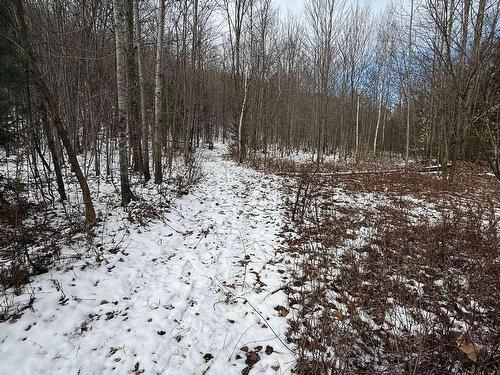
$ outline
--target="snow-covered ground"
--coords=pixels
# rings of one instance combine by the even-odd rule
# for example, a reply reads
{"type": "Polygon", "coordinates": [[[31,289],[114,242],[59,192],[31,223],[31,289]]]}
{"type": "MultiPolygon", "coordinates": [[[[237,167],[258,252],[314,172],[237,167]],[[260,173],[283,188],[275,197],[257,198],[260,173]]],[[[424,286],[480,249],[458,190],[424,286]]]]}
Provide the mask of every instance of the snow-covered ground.
{"type": "MultiPolygon", "coordinates": [[[[261,159],[272,160],[276,162],[286,162],[298,164],[302,164],[315,163],[317,160],[317,154],[315,150],[297,149],[292,152],[281,151],[277,145],[270,146],[267,154],[263,152],[257,152],[256,156],[261,159]]],[[[348,168],[352,168],[360,164],[353,155],[346,158],[339,152],[334,153],[327,153],[323,155],[323,163],[330,164],[335,164],[340,167],[348,168]]],[[[365,164],[370,161],[379,165],[394,168],[399,167],[403,167],[405,164],[403,157],[395,155],[392,156],[387,153],[383,153],[378,155],[376,159],[370,160],[364,160],[365,164]]],[[[410,161],[411,165],[417,163],[417,161],[412,159],[410,161]]]]}
{"type": "Polygon", "coordinates": [[[33,278],[30,286],[36,299],[32,310],[28,310],[17,320],[0,323],[0,373],[11,374],[228,374],[279,374],[290,373],[295,358],[286,344],[287,317],[286,296],[280,289],[288,275],[287,262],[278,252],[279,242],[278,235],[282,218],[281,198],[278,178],[238,166],[223,157],[224,148],[219,147],[212,151],[204,151],[202,158],[204,177],[191,193],[174,201],[169,214],[145,227],[119,219],[127,213],[112,212],[96,238],[108,246],[114,241],[119,245],[116,253],[106,251],[100,264],[84,259],[69,267],[33,278]]]}

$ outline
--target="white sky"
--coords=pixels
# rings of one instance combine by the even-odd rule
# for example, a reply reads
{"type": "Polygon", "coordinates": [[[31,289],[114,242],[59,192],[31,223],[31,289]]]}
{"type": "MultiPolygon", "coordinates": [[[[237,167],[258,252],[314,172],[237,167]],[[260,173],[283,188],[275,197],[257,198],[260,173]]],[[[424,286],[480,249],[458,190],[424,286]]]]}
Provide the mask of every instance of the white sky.
{"type": "MultiPolygon", "coordinates": [[[[301,14],[303,9],[304,4],[306,0],[274,0],[275,3],[280,5],[279,6],[284,14],[288,9],[292,10],[296,14],[301,14]]],[[[361,3],[370,4],[371,8],[377,13],[383,10],[386,5],[392,2],[396,3],[395,4],[405,0],[360,0],[361,3]]],[[[347,4],[353,3],[357,0],[346,0],[347,4]]]]}

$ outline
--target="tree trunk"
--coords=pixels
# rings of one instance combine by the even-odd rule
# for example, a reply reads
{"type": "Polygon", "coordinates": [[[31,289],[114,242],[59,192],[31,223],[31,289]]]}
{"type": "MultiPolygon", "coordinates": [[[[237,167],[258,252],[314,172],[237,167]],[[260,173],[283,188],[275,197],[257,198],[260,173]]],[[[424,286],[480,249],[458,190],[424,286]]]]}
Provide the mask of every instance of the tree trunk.
{"type": "Polygon", "coordinates": [[[150,181],[149,156],[149,127],[146,109],[146,98],[145,83],[144,68],[142,52],[142,41],[139,8],[139,0],[133,0],[133,13],[135,33],[135,43],[137,51],[138,72],[139,78],[140,106],[142,142],[143,162],[143,173],[145,182],[150,181]]]}
{"type": "Polygon", "coordinates": [[[162,162],[162,149],[161,151],[162,143],[162,133],[160,129],[160,124],[162,108],[161,107],[162,102],[161,71],[161,52],[163,43],[165,16],[165,0],[159,0],[158,5],[157,24],[156,59],[155,82],[154,115],[154,125],[155,129],[154,134],[154,178],[156,184],[161,184],[163,179],[162,162]]]}
{"type": "Polygon", "coordinates": [[[355,147],[355,158],[356,162],[358,161],[359,143],[359,120],[360,104],[360,100],[359,93],[357,98],[356,117],[356,124],[355,147]]]}
{"type": "Polygon", "coordinates": [[[46,101],[49,109],[54,126],[68,156],[68,160],[80,186],[83,197],[85,209],[85,215],[87,223],[90,227],[95,224],[96,218],[89,187],[86,179],[81,169],[74,149],[69,138],[66,128],[63,126],[58,107],[55,97],[44,80],[37,66],[35,56],[32,50],[28,35],[27,27],[24,15],[24,10],[22,0],[12,0],[13,7],[20,37],[21,54],[23,54],[27,62],[36,86],[46,101]]]}
{"type": "Polygon", "coordinates": [[[411,0],[410,20],[409,29],[408,59],[407,66],[407,80],[406,84],[407,86],[406,90],[407,102],[407,107],[406,130],[406,136],[405,159],[405,166],[408,167],[409,159],[410,134],[410,115],[411,109],[410,86],[411,72],[410,68],[412,61],[412,34],[413,24],[414,4],[414,0],[411,0]]]}
{"type": "Polygon", "coordinates": [[[381,120],[382,109],[383,99],[383,87],[381,84],[381,91],[379,104],[378,109],[377,121],[376,126],[374,139],[373,148],[373,155],[375,158],[376,154],[377,144],[379,131],[381,120]]]}
{"type": "Polygon", "coordinates": [[[134,0],[126,0],[125,4],[126,24],[126,58],[128,81],[128,126],[130,137],[130,143],[132,151],[132,160],[133,170],[137,172],[143,172],[142,140],[140,104],[139,77],[136,52],[135,48],[134,25],[134,0]]]}
{"type": "Polygon", "coordinates": [[[47,140],[47,144],[51,155],[55,173],[58,191],[60,197],[60,201],[64,201],[67,199],[62,173],[61,166],[57,152],[53,133],[46,115],[45,108],[42,113],[42,117],[41,121],[47,140]]]}
{"type": "Polygon", "coordinates": [[[248,74],[249,73],[245,74],[244,85],[244,94],[243,101],[240,113],[238,129],[238,162],[240,163],[242,162],[244,157],[243,142],[243,124],[244,114],[246,109],[246,105],[248,93],[248,74]]]}
{"type": "Polygon", "coordinates": [[[117,120],[119,143],[119,155],[120,177],[122,205],[125,206],[130,202],[133,196],[130,186],[128,170],[128,142],[127,125],[128,103],[127,96],[128,92],[127,87],[127,75],[126,36],[127,32],[126,11],[127,0],[113,0],[113,6],[115,26],[116,58],[117,94],[118,109],[117,120]]]}

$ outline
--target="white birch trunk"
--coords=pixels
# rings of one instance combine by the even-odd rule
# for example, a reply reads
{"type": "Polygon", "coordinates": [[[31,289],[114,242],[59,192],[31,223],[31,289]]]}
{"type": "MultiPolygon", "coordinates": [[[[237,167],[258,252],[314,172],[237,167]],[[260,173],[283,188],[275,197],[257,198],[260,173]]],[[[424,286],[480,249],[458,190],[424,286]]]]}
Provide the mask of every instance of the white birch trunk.
{"type": "Polygon", "coordinates": [[[241,163],[243,159],[242,148],[242,144],[243,122],[244,114],[246,106],[248,90],[248,74],[243,73],[245,74],[244,83],[244,96],[240,114],[238,129],[238,162],[241,163]]]}
{"type": "Polygon", "coordinates": [[[407,107],[406,130],[406,138],[405,161],[405,166],[408,167],[409,159],[409,154],[410,132],[410,114],[411,110],[410,87],[410,79],[411,77],[410,68],[412,61],[412,34],[413,22],[414,4],[414,0],[411,0],[410,18],[409,33],[408,57],[407,79],[406,86],[407,84],[407,107]]]}
{"type": "Polygon", "coordinates": [[[355,148],[355,157],[356,161],[358,160],[359,144],[359,118],[360,104],[360,100],[359,93],[357,99],[356,119],[356,129],[355,148]]]}
{"type": "Polygon", "coordinates": [[[161,132],[160,127],[161,109],[161,95],[162,91],[161,82],[161,52],[163,43],[165,16],[165,0],[158,0],[158,9],[157,20],[158,24],[156,50],[155,87],[154,110],[154,126],[155,130],[154,134],[155,138],[154,143],[154,154],[155,176],[155,183],[161,184],[163,175],[162,171],[161,150],[161,132]]]}
{"type": "Polygon", "coordinates": [[[120,177],[122,205],[127,205],[132,198],[132,193],[130,189],[128,170],[128,152],[127,115],[128,111],[127,88],[126,44],[126,17],[125,0],[113,0],[113,7],[115,26],[116,62],[117,92],[118,115],[117,119],[119,142],[119,155],[120,177]]]}
{"type": "Polygon", "coordinates": [[[373,155],[375,158],[376,154],[377,146],[378,136],[381,120],[382,109],[383,99],[383,85],[381,85],[381,92],[378,110],[378,113],[376,126],[374,139],[373,148],[373,155]]]}

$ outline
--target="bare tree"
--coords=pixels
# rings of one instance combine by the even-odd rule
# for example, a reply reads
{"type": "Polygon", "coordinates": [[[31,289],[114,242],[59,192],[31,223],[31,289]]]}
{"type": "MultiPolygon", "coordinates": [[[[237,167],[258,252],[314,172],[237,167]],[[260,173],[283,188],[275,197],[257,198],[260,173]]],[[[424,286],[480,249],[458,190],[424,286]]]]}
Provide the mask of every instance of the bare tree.
{"type": "Polygon", "coordinates": [[[153,158],[154,162],[154,178],[156,184],[161,184],[163,180],[162,159],[162,134],[160,125],[162,109],[161,105],[162,101],[162,82],[161,69],[163,41],[165,25],[165,0],[158,0],[157,28],[156,53],[155,67],[155,84],[154,89],[155,93],[154,104],[154,148],[153,150],[154,154],[153,158]]]}
{"type": "Polygon", "coordinates": [[[127,83],[127,49],[126,45],[127,41],[127,10],[128,0],[113,0],[113,10],[115,26],[116,60],[117,99],[118,105],[117,122],[119,142],[119,156],[121,193],[122,205],[126,206],[132,200],[133,196],[130,186],[128,167],[128,145],[127,118],[129,109],[127,83]]]}
{"type": "Polygon", "coordinates": [[[37,65],[36,58],[31,46],[31,42],[28,36],[28,28],[26,23],[23,4],[22,0],[12,0],[13,7],[17,24],[19,35],[19,44],[20,52],[25,58],[31,72],[35,84],[47,103],[48,108],[52,118],[52,122],[61,141],[66,151],[70,165],[77,178],[84,199],[86,221],[88,225],[92,225],[96,222],[96,217],[89,187],[86,179],[82,171],[72,144],[69,138],[68,133],[62,122],[56,98],[44,80],[42,75],[37,65]]]}
{"type": "Polygon", "coordinates": [[[412,62],[413,46],[413,28],[414,6],[414,0],[411,0],[410,5],[410,14],[409,29],[408,52],[406,86],[407,113],[406,124],[406,137],[405,160],[405,164],[407,168],[409,161],[410,138],[410,131],[411,109],[411,103],[410,84],[412,62]]]}
{"type": "Polygon", "coordinates": [[[329,86],[331,78],[331,74],[333,51],[334,24],[336,5],[340,2],[333,0],[310,0],[306,5],[306,13],[311,33],[309,37],[310,53],[311,64],[314,69],[315,75],[315,86],[319,102],[317,106],[316,118],[317,126],[317,163],[320,164],[323,158],[324,144],[324,138],[327,104],[327,99],[329,92],[329,86]]]}
{"type": "Polygon", "coordinates": [[[140,95],[140,108],[142,136],[143,168],[144,178],[145,182],[150,181],[149,156],[149,125],[146,106],[146,81],[144,69],[143,54],[143,48],[141,28],[141,22],[139,8],[139,0],[133,0],[133,14],[135,38],[135,47],[137,51],[138,74],[140,95]]]}
{"type": "MultiPolygon", "coordinates": [[[[244,109],[246,105],[244,92],[245,78],[241,79],[245,69],[242,66],[242,46],[245,17],[253,4],[253,0],[223,0],[223,8],[226,15],[226,19],[228,23],[229,37],[231,48],[231,67],[234,83],[235,90],[237,98],[241,98],[241,104],[239,107],[239,111],[234,113],[239,115],[236,117],[242,121],[238,121],[236,139],[237,137],[237,152],[239,162],[243,161],[245,154],[243,119],[241,115],[242,111],[244,116],[244,109]]],[[[247,79],[246,84],[249,84],[247,79]]]]}
{"type": "Polygon", "coordinates": [[[383,119],[383,111],[384,97],[386,93],[387,77],[389,69],[390,59],[392,54],[393,46],[392,36],[389,29],[390,29],[392,14],[392,9],[386,12],[386,16],[380,22],[377,36],[376,53],[376,61],[378,72],[379,89],[378,93],[379,97],[378,104],[377,119],[374,138],[373,141],[373,156],[377,156],[377,148],[380,126],[383,119]]]}

